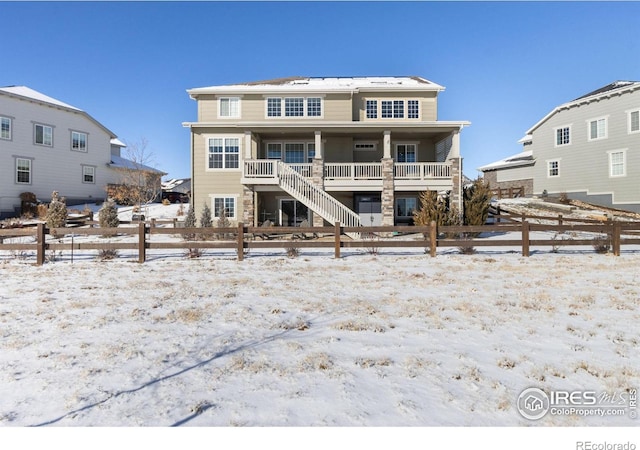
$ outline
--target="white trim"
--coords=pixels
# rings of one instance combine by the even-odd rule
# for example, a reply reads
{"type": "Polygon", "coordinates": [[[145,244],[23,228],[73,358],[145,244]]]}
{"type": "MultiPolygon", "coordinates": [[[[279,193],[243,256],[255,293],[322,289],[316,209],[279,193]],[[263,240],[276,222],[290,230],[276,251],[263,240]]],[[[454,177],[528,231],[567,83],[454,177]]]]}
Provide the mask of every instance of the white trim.
{"type": "Polygon", "coordinates": [[[209,194],[211,201],[211,212],[213,220],[221,218],[216,214],[215,201],[217,199],[233,199],[234,203],[234,216],[227,216],[227,219],[232,220],[237,220],[239,202],[238,204],[239,194],[209,194]]]}
{"type": "Polygon", "coordinates": [[[41,123],[37,122],[33,122],[33,141],[34,145],[49,147],[54,147],[54,126],[41,123]],[[42,130],[43,136],[43,143],[37,143],[37,128],[38,126],[42,127],[43,131],[42,130]],[[46,143],[45,134],[45,128],[49,128],[51,131],[51,140],[50,144],[46,143]]]}
{"type": "Polygon", "coordinates": [[[573,137],[572,134],[572,129],[573,123],[569,124],[563,125],[562,126],[558,126],[553,128],[553,143],[555,148],[568,146],[572,144],[573,137]],[[557,135],[558,130],[565,130],[563,129],[568,128],[568,142],[566,143],[562,143],[558,144],[558,140],[557,135]]]}
{"type": "Polygon", "coordinates": [[[274,119],[298,120],[303,119],[315,120],[324,118],[325,106],[325,95],[323,94],[314,95],[310,94],[304,95],[295,95],[290,95],[285,96],[273,95],[263,95],[264,101],[264,115],[265,119],[270,121],[274,119]],[[302,115],[290,116],[286,116],[286,99],[300,98],[303,100],[302,109],[302,115]],[[320,99],[320,115],[309,116],[309,99],[316,99],[320,99]],[[270,116],[268,105],[270,99],[280,99],[280,114],[270,116]]]}
{"type": "Polygon", "coordinates": [[[627,133],[630,134],[635,134],[640,133],[640,107],[633,109],[625,111],[625,112],[627,116],[627,133]],[[639,119],[639,129],[637,130],[631,130],[631,115],[634,113],[638,113],[639,119]]]}
{"type": "Polygon", "coordinates": [[[241,104],[242,104],[240,96],[218,96],[217,99],[218,115],[218,119],[238,119],[242,117],[241,108],[241,104]],[[222,100],[229,100],[230,115],[222,115],[222,100]],[[232,115],[231,111],[232,109],[231,107],[231,100],[237,100],[237,113],[232,115]]]}
{"type": "Polygon", "coordinates": [[[28,157],[14,156],[14,183],[21,185],[33,185],[33,158],[28,157]],[[29,182],[24,182],[18,181],[18,161],[20,160],[29,162],[29,182]]]}
{"type": "Polygon", "coordinates": [[[415,148],[415,161],[403,161],[406,162],[418,162],[419,160],[418,156],[419,154],[419,142],[415,141],[398,141],[393,143],[394,149],[394,160],[397,164],[398,162],[398,146],[401,145],[407,145],[405,146],[413,145],[415,148]]]}
{"type": "Polygon", "coordinates": [[[0,128],[2,120],[8,120],[9,124],[9,132],[8,137],[3,137],[0,129],[0,139],[10,141],[12,141],[13,133],[13,117],[4,115],[0,115],[0,128]]]}
{"type": "Polygon", "coordinates": [[[412,123],[415,121],[420,121],[422,118],[422,103],[420,98],[387,97],[370,97],[368,98],[363,98],[362,108],[363,108],[365,121],[383,121],[392,120],[390,121],[403,120],[409,121],[412,123]],[[391,112],[393,117],[382,117],[382,106],[383,102],[392,102],[391,112]],[[409,110],[409,101],[413,102],[417,102],[418,108],[418,117],[408,118],[409,110]],[[367,110],[367,102],[374,101],[376,102],[376,117],[372,118],[368,117],[367,110]],[[394,117],[396,113],[396,102],[402,102],[402,117],[394,117]]]}
{"type": "Polygon", "coordinates": [[[561,174],[561,166],[560,162],[562,158],[557,158],[553,159],[545,160],[546,164],[546,178],[559,178],[561,174]],[[550,172],[550,168],[551,170],[550,164],[555,162],[556,164],[557,162],[557,175],[551,175],[550,172]]]}
{"type": "Polygon", "coordinates": [[[243,157],[244,135],[226,134],[217,135],[213,134],[203,135],[205,148],[204,155],[205,159],[204,163],[206,172],[237,172],[241,171],[244,159],[243,157]],[[217,168],[213,168],[209,167],[209,156],[210,152],[209,139],[223,139],[224,142],[227,139],[238,139],[238,167],[229,168],[225,167],[225,160],[224,155],[227,153],[223,151],[222,155],[223,167],[217,168]]]}
{"type": "Polygon", "coordinates": [[[606,116],[602,116],[586,120],[587,126],[587,142],[603,140],[608,138],[609,115],[604,115],[606,116]],[[591,124],[596,121],[596,132],[598,132],[598,127],[597,123],[604,120],[604,134],[601,136],[591,137],[591,124]]]}
{"type": "Polygon", "coordinates": [[[96,166],[92,165],[87,165],[83,164],[81,165],[82,171],[82,183],[85,184],[96,184],[96,166]],[[86,169],[91,169],[92,171],[91,175],[92,177],[92,181],[86,181],[85,179],[85,175],[87,175],[85,172],[86,169]]]}
{"type": "Polygon", "coordinates": [[[607,151],[608,156],[609,174],[609,178],[619,178],[627,176],[627,148],[622,149],[607,151]],[[617,154],[622,152],[622,168],[623,170],[621,174],[613,174],[613,163],[612,158],[613,154],[617,154]]]}

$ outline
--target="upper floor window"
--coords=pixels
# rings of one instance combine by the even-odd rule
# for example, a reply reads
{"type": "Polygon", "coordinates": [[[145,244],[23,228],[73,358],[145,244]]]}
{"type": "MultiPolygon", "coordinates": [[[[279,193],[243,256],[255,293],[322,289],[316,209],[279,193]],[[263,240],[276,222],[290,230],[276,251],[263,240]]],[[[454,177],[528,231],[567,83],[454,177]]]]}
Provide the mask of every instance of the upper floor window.
{"type": "Polygon", "coordinates": [[[219,117],[224,118],[240,118],[240,97],[221,97],[219,100],[219,117]]]}
{"type": "Polygon", "coordinates": [[[210,138],[208,141],[208,169],[237,169],[239,166],[239,138],[210,138]]]}
{"type": "Polygon", "coordinates": [[[378,117],[378,101],[376,100],[366,100],[366,115],[367,119],[377,119],[378,117]]]}
{"type": "Polygon", "coordinates": [[[396,144],[396,162],[401,163],[413,163],[417,161],[417,148],[416,144],[396,144]]]}
{"type": "Polygon", "coordinates": [[[87,152],[87,134],[81,132],[71,131],[71,149],[75,151],[87,152]]]}
{"type": "Polygon", "coordinates": [[[607,118],[599,118],[592,120],[588,121],[589,127],[589,135],[588,140],[593,140],[602,139],[607,137],[607,118]]]}
{"type": "Polygon", "coordinates": [[[628,114],[628,132],[631,133],[639,133],[640,131],[640,108],[639,110],[629,111],[628,114]]]}
{"type": "Polygon", "coordinates": [[[0,117],[0,139],[2,139],[11,140],[12,134],[12,119],[8,117],[0,117]]]}
{"type": "Polygon", "coordinates": [[[268,97],[266,100],[266,113],[267,117],[294,117],[322,117],[323,112],[322,97],[268,97]],[[284,108],[281,106],[284,102],[284,108]]]}
{"type": "Polygon", "coordinates": [[[31,159],[25,158],[16,158],[16,183],[21,184],[31,184],[31,159]]]}
{"type": "Polygon", "coordinates": [[[555,147],[559,146],[568,145],[571,143],[570,138],[570,126],[566,126],[564,127],[560,127],[555,129],[555,147]]]}
{"type": "Polygon", "coordinates": [[[383,100],[369,99],[365,101],[366,117],[368,119],[375,119],[379,118],[386,119],[420,119],[420,104],[419,100],[385,99],[383,100]]]}
{"type": "Polygon", "coordinates": [[[35,124],[35,143],[41,145],[49,146],[53,146],[53,128],[50,126],[38,124],[35,124]]]}

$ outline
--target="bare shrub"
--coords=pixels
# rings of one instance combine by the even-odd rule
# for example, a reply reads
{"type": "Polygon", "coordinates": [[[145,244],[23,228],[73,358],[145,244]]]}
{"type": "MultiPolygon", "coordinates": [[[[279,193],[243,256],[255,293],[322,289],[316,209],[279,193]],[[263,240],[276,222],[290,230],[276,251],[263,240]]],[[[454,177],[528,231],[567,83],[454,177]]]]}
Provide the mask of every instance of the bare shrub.
{"type": "Polygon", "coordinates": [[[362,240],[367,242],[369,244],[364,248],[365,252],[371,255],[378,255],[379,251],[379,246],[375,244],[380,241],[380,237],[374,233],[361,233],[362,240]]]}
{"type": "Polygon", "coordinates": [[[118,253],[117,249],[111,248],[106,248],[98,251],[98,256],[101,261],[112,260],[118,257],[118,253]]]}
{"type": "Polygon", "coordinates": [[[46,224],[49,229],[64,227],[66,223],[68,215],[66,204],[66,201],[64,197],[60,197],[57,191],[52,192],[52,199],[47,212],[46,219],[46,224]]]}
{"type": "MultiPolygon", "coordinates": [[[[98,213],[99,223],[101,228],[117,228],[120,223],[118,215],[117,209],[114,202],[108,199],[102,206],[98,213]]],[[[109,237],[114,236],[114,233],[106,233],[102,236],[109,237]]]]}
{"type": "Polygon", "coordinates": [[[299,248],[292,246],[287,246],[289,247],[285,247],[286,253],[289,258],[296,258],[300,255],[300,251],[299,248]]]}
{"type": "Polygon", "coordinates": [[[611,246],[610,239],[606,238],[595,238],[592,245],[596,253],[601,254],[606,254],[610,252],[611,250],[611,246]]]}
{"type": "Polygon", "coordinates": [[[185,256],[191,259],[202,257],[203,253],[202,249],[198,248],[188,248],[185,254],[185,256]]]}

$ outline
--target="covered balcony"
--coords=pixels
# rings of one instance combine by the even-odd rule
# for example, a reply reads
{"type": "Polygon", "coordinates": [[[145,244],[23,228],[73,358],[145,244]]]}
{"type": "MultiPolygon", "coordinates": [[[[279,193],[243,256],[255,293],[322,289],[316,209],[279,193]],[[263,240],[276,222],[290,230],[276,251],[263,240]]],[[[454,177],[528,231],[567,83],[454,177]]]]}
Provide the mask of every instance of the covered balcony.
{"type": "MultiPolygon", "coordinates": [[[[383,164],[374,162],[364,163],[334,163],[324,162],[323,167],[323,186],[326,191],[360,191],[383,190],[383,164]]],[[[451,189],[452,183],[451,163],[423,162],[414,162],[410,163],[394,163],[393,168],[393,178],[395,190],[417,191],[451,189]]],[[[245,160],[243,166],[242,183],[249,185],[279,185],[278,160],[258,159],[256,160],[245,160]]],[[[313,175],[313,163],[286,164],[304,177],[310,179],[313,175]]]]}

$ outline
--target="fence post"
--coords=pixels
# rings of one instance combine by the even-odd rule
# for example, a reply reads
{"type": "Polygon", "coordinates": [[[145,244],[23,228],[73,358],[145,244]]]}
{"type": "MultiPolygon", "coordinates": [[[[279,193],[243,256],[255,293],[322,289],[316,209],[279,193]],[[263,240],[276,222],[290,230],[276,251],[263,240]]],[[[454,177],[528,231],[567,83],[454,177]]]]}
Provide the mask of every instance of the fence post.
{"type": "Polygon", "coordinates": [[[138,227],[138,233],[139,237],[138,244],[139,257],[138,262],[140,263],[144,263],[146,259],[146,226],[145,222],[141,221],[138,227]]]}
{"type": "Polygon", "coordinates": [[[613,229],[612,236],[612,242],[613,252],[614,256],[620,256],[621,238],[621,226],[620,222],[615,222],[615,220],[612,224],[613,229]]]}
{"type": "Polygon", "coordinates": [[[244,257],[244,224],[241,222],[238,223],[237,242],[237,257],[238,261],[243,261],[244,257]]]}
{"type": "Polygon", "coordinates": [[[436,256],[437,244],[437,226],[435,221],[431,221],[430,226],[429,236],[430,238],[430,254],[431,258],[436,256]]]}
{"type": "Polygon", "coordinates": [[[563,218],[562,214],[558,214],[558,224],[559,226],[563,225],[563,218]]]}
{"type": "Polygon", "coordinates": [[[340,222],[335,222],[334,239],[334,257],[336,258],[340,258],[341,236],[340,222]]]}
{"type": "Polygon", "coordinates": [[[44,264],[45,257],[46,241],[45,228],[45,224],[39,223],[37,226],[36,241],[37,239],[37,259],[36,263],[39,267],[44,264]]]}
{"type": "Polygon", "coordinates": [[[530,245],[529,238],[529,223],[525,220],[521,222],[522,230],[522,256],[527,257],[531,256],[530,255],[529,246],[530,245]]]}

